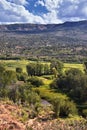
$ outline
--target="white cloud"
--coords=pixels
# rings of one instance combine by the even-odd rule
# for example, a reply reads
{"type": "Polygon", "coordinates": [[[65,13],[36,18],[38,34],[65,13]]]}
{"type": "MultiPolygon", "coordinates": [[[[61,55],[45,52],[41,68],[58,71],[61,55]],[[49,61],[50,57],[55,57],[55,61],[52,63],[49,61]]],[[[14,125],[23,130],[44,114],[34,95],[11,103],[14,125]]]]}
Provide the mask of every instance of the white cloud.
{"type": "Polygon", "coordinates": [[[82,14],[86,16],[87,18],[87,4],[85,4],[82,9],[82,14]]]}
{"type": "Polygon", "coordinates": [[[59,6],[63,1],[64,0],[38,0],[36,3],[46,7],[46,8],[48,11],[52,11],[52,8],[53,10],[58,8],[59,6]]]}
{"type": "Polygon", "coordinates": [[[6,0],[9,2],[16,3],[14,4],[20,5],[24,5],[28,4],[27,0],[6,0]]]}
{"type": "Polygon", "coordinates": [[[48,11],[44,13],[44,11],[40,15],[40,12],[38,12],[38,15],[32,12],[30,12],[27,8],[26,10],[26,5],[29,6],[29,1],[33,2],[32,1],[34,0],[0,0],[0,23],[8,22],[6,23],[13,22],[20,22],[37,23],[60,23],[66,21],[74,21],[80,20],[87,19],[87,0],[37,0],[35,4],[36,5],[38,9],[38,5],[39,5],[46,9],[48,11]]]}
{"type": "Polygon", "coordinates": [[[75,15],[77,8],[78,10],[78,5],[80,1],[81,0],[38,0],[37,3],[41,5],[42,2],[43,4],[48,11],[48,13],[44,14],[43,17],[44,18],[46,23],[60,23],[64,21],[67,21],[80,19],[80,18],[75,16],[75,18],[72,16],[75,15]]]}
{"type": "Polygon", "coordinates": [[[40,0],[39,0],[35,3],[35,7],[39,5],[44,6],[45,6],[44,1],[40,0]]]}
{"type": "Polygon", "coordinates": [[[58,9],[60,6],[60,4],[64,1],[62,0],[38,0],[37,3],[38,4],[44,6],[45,6],[45,7],[48,11],[48,13],[44,14],[42,15],[44,16],[42,16],[46,24],[47,23],[60,23],[63,21],[59,19],[58,16],[58,9]]]}
{"type": "Polygon", "coordinates": [[[34,15],[27,10],[26,9],[23,5],[19,5],[14,3],[9,2],[5,0],[1,1],[3,0],[0,0],[0,22],[22,22],[37,23],[41,23],[39,22],[44,23],[44,21],[40,16],[34,15]]]}
{"type": "Polygon", "coordinates": [[[58,18],[56,11],[51,11],[53,12],[50,12],[46,14],[43,15],[43,17],[45,21],[45,23],[49,23],[47,24],[52,23],[58,24],[56,23],[62,23],[63,21],[58,18]]]}
{"type": "Polygon", "coordinates": [[[72,3],[78,4],[80,1],[81,0],[66,0],[72,3]]]}

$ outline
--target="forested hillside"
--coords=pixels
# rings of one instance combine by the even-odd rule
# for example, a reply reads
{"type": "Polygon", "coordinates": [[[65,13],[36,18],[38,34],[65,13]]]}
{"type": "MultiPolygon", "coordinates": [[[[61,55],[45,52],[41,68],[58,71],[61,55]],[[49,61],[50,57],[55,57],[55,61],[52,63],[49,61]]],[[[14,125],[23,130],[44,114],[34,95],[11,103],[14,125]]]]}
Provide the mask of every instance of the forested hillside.
{"type": "Polygon", "coordinates": [[[0,25],[0,57],[3,58],[3,57],[8,59],[12,57],[20,58],[21,57],[35,59],[38,57],[41,59],[49,60],[52,58],[56,58],[60,59],[65,62],[84,62],[82,61],[86,60],[87,50],[87,21],[81,21],[79,22],[66,22],[62,24],[51,24],[47,25],[29,24],[20,24],[4,25],[0,25]]]}

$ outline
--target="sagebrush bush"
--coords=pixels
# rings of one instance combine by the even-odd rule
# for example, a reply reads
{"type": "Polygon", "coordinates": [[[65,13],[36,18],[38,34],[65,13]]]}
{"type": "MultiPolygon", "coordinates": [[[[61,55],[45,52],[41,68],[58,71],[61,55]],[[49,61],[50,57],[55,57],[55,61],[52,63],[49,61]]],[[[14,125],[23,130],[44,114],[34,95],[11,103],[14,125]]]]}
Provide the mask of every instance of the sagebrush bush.
{"type": "Polygon", "coordinates": [[[59,98],[60,97],[57,97],[53,98],[52,105],[53,103],[53,109],[55,113],[55,117],[60,117],[58,116],[63,117],[67,117],[71,114],[72,115],[76,115],[77,113],[77,109],[75,103],[71,101],[59,98]]]}

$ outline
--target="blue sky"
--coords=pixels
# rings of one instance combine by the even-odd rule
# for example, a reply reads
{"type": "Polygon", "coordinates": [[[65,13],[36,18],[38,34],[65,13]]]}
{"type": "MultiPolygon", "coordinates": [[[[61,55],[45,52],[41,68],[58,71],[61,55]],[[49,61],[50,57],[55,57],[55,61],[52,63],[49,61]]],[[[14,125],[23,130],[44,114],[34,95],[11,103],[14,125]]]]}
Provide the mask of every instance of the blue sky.
{"type": "Polygon", "coordinates": [[[49,24],[56,23],[54,24],[61,23],[62,23],[66,21],[75,21],[86,20],[87,18],[87,0],[0,0],[0,24],[11,23],[32,23],[45,24],[49,24]]]}

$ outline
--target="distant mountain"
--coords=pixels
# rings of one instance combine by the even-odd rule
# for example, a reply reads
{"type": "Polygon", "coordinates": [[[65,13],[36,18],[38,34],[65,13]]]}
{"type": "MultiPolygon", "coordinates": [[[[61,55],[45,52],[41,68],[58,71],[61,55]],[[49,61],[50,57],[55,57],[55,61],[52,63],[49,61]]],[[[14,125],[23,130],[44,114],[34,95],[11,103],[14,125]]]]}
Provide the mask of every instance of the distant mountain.
{"type": "Polygon", "coordinates": [[[68,61],[69,62],[81,62],[87,59],[87,21],[85,20],[86,21],[70,22],[66,22],[62,24],[46,24],[48,25],[40,24],[14,24],[4,25],[0,25],[0,57],[21,57],[21,56],[26,58],[37,57],[44,59],[45,58],[49,59],[56,58],[63,60],[64,62],[68,61]]]}
{"type": "Polygon", "coordinates": [[[67,29],[65,30],[70,29],[78,29],[76,28],[80,29],[84,30],[82,29],[87,29],[87,21],[85,20],[86,21],[72,22],[66,22],[62,24],[46,24],[48,25],[40,24],[14,24],[4,25],[0,25],[0,32],[3,32],[1,31],[6,32],[20,32],[29,33],[33,33],[48,32],[59,31],[65,29],[63,30],[67,29]]]}

